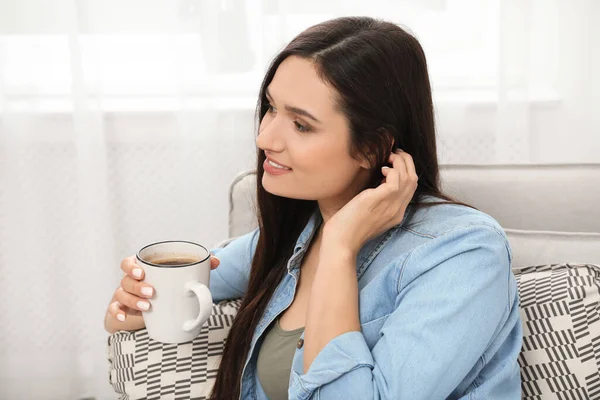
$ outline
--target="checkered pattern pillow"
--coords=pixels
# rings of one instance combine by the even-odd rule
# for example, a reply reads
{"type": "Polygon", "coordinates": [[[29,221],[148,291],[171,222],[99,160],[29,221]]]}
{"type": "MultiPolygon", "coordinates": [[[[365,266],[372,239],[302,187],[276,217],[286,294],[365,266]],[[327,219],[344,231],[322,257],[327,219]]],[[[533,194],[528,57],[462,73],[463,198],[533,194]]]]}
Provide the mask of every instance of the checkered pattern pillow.
{"type": "MultiPolygon", "coordinates": [[[[524,334],[522,350],[519,359],[521,370],[523,399],[530,400],[584,400],[600,400],[600,266],[589,264],[570,264],[541,265],[514,269],[519,289],[521,313],[524,334]]],[[[213,313],[197,338],[189,344],[165,344],[149,339],[145,329],[134,332],[117,332],[109,337],[110,382],[121,399],[206,399],[211,391],[222,354],[223,345],[234,317],[240,305],[240,301],[223,302],[213,306],[213,313]]]]}
{"type": "Polygon", "coordinates": [[[514,270],[519,288],[521,315],[524,334],[522,350],[519,357],[522,381],[522,399],[567,400],[600,400],[600,266],[589,264],[555,264],[518,268],[514,270]]]}
{"type": "Polygon", "coordinates": [[[239,299],[233,301],[225,301],[213,306],[212,314],[203,327],[198,337],[191,342],[179,344],[166,344],[149,338],[146,329],[132,332],[120,331],[108,337],[109,380],[121,400],[138,399],[150,400],[169,399],[188,399],[203,400],[207,399],[212,389],[221,358],[225,340],[241,302],[239,299]]]}

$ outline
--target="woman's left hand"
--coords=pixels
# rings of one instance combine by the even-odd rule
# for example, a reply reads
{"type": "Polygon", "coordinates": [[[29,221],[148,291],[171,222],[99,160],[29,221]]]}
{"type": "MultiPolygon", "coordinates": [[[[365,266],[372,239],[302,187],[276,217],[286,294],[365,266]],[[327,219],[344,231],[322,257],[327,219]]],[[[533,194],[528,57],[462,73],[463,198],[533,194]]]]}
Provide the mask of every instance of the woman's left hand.
{"type": "Polygon", "coordinates": [[[382,167],[382,173],[384,177],[379,187],[366,189],[358,194],[341,209],[333,215],[323,228],[323,242],[329,243],[321,248],[332,246],[348,250],[356,255],[366,242],[401,222],[404,216],[406,209],[416,190],[418,179],[412,157],[401,149],[390,155],[389,160],[393,167],[382,167]]]}

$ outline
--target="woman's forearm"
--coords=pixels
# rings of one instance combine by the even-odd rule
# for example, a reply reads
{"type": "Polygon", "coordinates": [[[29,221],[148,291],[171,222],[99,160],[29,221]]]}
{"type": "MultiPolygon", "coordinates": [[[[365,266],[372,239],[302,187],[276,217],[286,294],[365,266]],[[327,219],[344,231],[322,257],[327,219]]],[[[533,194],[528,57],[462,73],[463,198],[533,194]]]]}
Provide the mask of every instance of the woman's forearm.
{"type": "Polygon", "coordinates": [[[356,276],[356,258],[357,252],[348,248],[324,245],[323,244],[317,269],[312,285],[310,297],[308,304],[304,339],[304,373],[306,373],[319,352],[334,338],[344,333],[354,331],[360,331],[360,324],[358,308],[358,284],[356,276]]]}

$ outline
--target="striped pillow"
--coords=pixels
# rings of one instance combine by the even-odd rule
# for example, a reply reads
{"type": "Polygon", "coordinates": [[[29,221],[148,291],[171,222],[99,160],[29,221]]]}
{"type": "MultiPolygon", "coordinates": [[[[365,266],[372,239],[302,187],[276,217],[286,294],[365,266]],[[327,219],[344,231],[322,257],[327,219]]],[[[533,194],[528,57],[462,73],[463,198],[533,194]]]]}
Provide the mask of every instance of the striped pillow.
{"type": "Polygon", "coordinates": [[[522,381],[522,399],[564,400],[569,399],[600,399],[600,266],[591,264],[578,264],[569,263],[533,266],[513,269],[519,288],[521,318],[523,326],[523,345],[519,358],[522,381]]]}
{"type": "MultiPolygon", "coordinates": [[[[600,399],[600,266],[591,264],[577,264],[569,263],[513,268],[518,285],[524,337],[522,350],[518,359],[521,369],[523,399],[532,400],[600,399]]],[[[222,302],[213,306],[213,313],[197,338],[190,343],[178,344],[165,344],[149,339],[145,329],[133,332],[117,332],[109,337],[109,380],[121,399],[159,399],[167,397],[177,399],[195,398],[199,400],[207,399],[212,388],[221,357],[224,342],[240,304],[240,300],[222,302]]]]}
{"type": "Polygon", "coordinates": [[[150,339],[145,329],[132,332],[120,331],[108,336],[109,380],[120,399],[189,399],[206,400],[211,392],[222,355],[224,343],[242,300],[233,301],[225,301],[213,306],[212,314],[203,327],[198,337],[191,342],[176,344],[167,344],[150,339]]]}

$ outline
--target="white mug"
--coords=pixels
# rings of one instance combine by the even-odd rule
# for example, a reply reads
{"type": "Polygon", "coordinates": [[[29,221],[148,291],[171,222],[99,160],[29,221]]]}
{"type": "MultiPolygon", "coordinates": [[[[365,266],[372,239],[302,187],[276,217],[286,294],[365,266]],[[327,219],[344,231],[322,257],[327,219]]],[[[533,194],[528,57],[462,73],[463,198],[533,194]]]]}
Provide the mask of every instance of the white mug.
{"type": "Polygon", "coordinates": [[[198,336],[204,323],[208,320],[212,311],[212,297],[209,290],[210,270],[210,253],[205,247],[195,243],[184,241],[167,241],[151,244],[142,248],[136,255],[136,263],[143,269],[145,274],[144,281],[156,288],[154,295],[149,301],[151,305],[148,311],[142,312],[149,338],[166,343],[180,343],[192,341],[198,336]]]}

